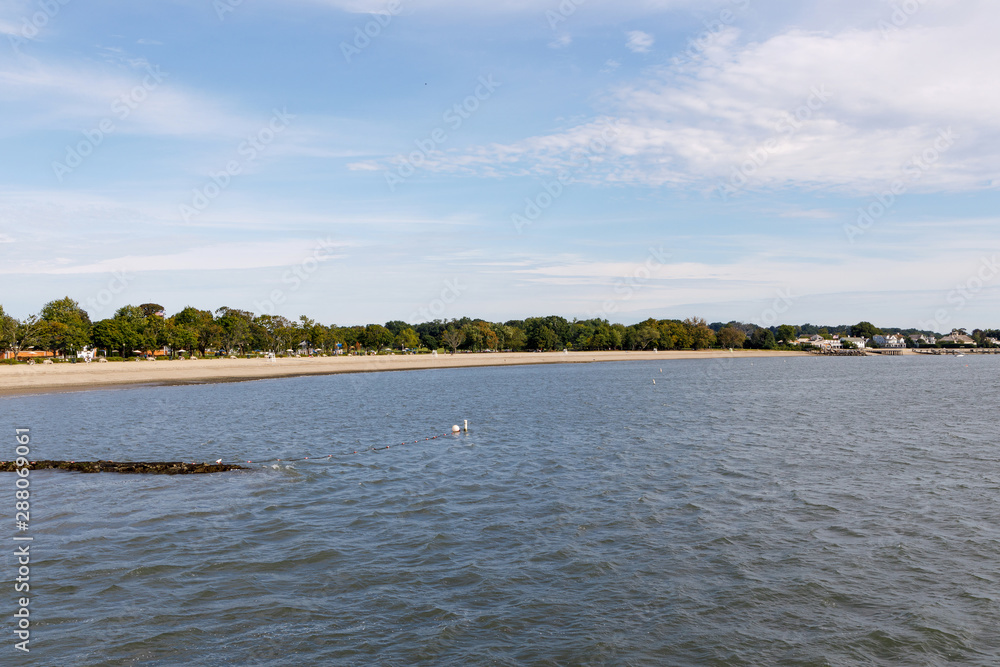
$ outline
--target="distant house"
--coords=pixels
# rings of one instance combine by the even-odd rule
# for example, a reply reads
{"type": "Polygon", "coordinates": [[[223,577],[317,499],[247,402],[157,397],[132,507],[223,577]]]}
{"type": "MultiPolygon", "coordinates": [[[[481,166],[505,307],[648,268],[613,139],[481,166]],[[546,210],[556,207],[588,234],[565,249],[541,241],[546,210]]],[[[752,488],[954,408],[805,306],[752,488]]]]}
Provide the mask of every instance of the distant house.
{"type": "Polygon", "coordinates": [[[809,342],[814,346],[822,350],[841,349],[842,345],[839,338],[825,339],[821,336],[815,335],[811,337],[809,342]]]}
{"type": "Polygon", "coordinates": [[[856,349],[862,350],[866,348],[867,339],[860,337],[842,337],[841,343],[847,342],[853,344],[856,349]]]}
{"type": "Polygon", "coordinates": [[[901,335],[897,334],[881,335],[882,334],[873,336],[872,340],[879,348],[894,349],[901,349],[906,347],[906,339],[901,335]]]}
{"type": "Polygon", "coordinates": [[[952,333],[938,340],[938,344],[944,346],[975,346],[976,344],[974,340],[970,336],[956,333],[952,333]]]}
{"type": "Polygon", "coordinates": [[[1000,340],[990,337],[986,337],[985,341],[993,346],[1000,347],[1000,340]]]}
{"type": "Polygon", "coordinates": [[[937,339],[933,335],[929,336],[924,334],[911,334],[909,337],[911,341],[912,341],[918,346],[926,345],[927,346],[933,346],[937,344],[937,339]]]}

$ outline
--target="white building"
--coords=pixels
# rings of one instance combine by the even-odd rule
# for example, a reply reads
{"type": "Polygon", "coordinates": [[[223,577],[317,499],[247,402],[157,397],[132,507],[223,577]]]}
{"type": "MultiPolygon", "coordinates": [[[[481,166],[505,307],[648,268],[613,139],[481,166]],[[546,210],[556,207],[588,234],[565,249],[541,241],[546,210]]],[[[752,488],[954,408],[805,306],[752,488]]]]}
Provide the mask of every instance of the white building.
{"type": "Polygon", "coordinates": [[[943,337],[937,342],[947,345],[975,346],[975,341],[969,336],[953,332],[952,334],[943,337]]]}
{"type": "Polygon", "coordinates": [[[899,334],[891,334],[889,335],[875,335],[872,340],[878,347],[890,349],[902,349],[906,347],[905,338],[899,334]]]}
{"type": "Polygon", "coordinates": [[[842,345],[840,338],[824,339],[822,336],[816,335],[810,339],[810,343],[814,346],[822,350],[841,349],[842,345]]]}
{"type": "Polygon", "coordinates": [[[933,335],[929,336],[922,334],[913,334],[908,337],[919,346],[933,346],[937,344],[937,339],[933,335]]]}

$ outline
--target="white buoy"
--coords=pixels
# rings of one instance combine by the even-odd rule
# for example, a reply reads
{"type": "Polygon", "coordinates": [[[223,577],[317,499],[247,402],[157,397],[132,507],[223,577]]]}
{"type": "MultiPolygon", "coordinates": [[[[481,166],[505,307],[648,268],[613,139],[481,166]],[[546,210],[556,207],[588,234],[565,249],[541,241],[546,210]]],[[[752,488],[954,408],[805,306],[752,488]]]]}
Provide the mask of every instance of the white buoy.
{"type": "Polygon", "coordinates": [[[453,425],[452,430],[453,433],[459,433],[460,431],[460,427],[457,425],[453,425]]]}
{"type": "Polygon", "coordinates": [[[467,432],[468,432],[468,420],[464,420],[464,431],[467,432]]]}
{"type": "Polygon", "coordinates": [[[656,383],[655,378],[653,381],[654,386],[656,383]]]}

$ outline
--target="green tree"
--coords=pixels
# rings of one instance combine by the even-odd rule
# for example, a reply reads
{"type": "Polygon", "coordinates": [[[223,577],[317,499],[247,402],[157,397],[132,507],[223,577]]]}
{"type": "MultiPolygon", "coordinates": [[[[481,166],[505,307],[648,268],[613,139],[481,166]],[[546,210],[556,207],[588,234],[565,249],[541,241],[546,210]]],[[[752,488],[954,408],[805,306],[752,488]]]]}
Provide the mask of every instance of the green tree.
{"type": "Polygon", "coordinates": [[[791,344],[795,342],[797,335],[795,326],[785,324],[778,327],[775,336],[777,340],[787,344],[791,344]]]}
{"type": "Polygon", "coordinates": [[[509,324],[504,324],[502,327],[504,339],[502,345],[504,349],[523,350],[526,344],[527,339],[523,328],[509,324]]]}
{"type": "Polygon", "coordinates": [[[877,328],[869,322],[863,321],[849,328],[850,330],[850,335],[854,337],[862,337],[868,339],[872,338],[876,335],[882,334],[882,330],[877,328]]]}
{"type": "MultiPolygon", "coordinates": [[[[693,329],[684,323],[676,320],[664,320],[658,323],[659,337],[657,347],[664,350],[675,349],[686,349],[694,347],[693,329]]],[[[651,322],[655,324],[655,320],[648,320],[651,322]]]]}
{"type": "Polygon", "coordinates": [[[419,348],[420,343],[420,339],[415,330],[409,326],[399,331],[394,340],[394,345],[402,350],[419,348]]]}
{"type": "Polygon", "coordinates": [[[747,338],[746,334],[741,330],[731,326],[725,326],[718,331],[717,336],[717,340],[720,346],[724,348],[742,348],[747,338]]]}
{"type": "Polygon", "coordinates": [[[120,333],[119,340],[124,341],[121,348],[116,347],[112,349],[120,349],[122,356],[128,357],[134,354],[136,349],[142,352],[148,351],[157,345],[157,337],[159,333],[159,326],[155,323],[150,327],[150,319],[146,315],[144,310],[137,306],[127,305],[118,309],[112,319],[118,322],[120,333]]]}
{"type": "Polygon", "coordinates": [[[16,327],[16,319],[6,314],[1,304],[0,306],[0,351],[4,351],[9,350],[13,342],[14,334],[16,327]]]}
{"type": "Polygon", "coordinates": [[[441,336],[441,338],[444,343],[452,348],[452,354],[454,354],[459,346],[465,341],[465,335],[464,331],[450,327],[441,336]]]}
{"type": "Polygon", "coordinates": [[[249,342],[254,318],[252,313],[227,307],[216,310],[216,322],[219,326],[220,342],[224,349],[231,353],[235,350],[244,351],[249,342]]]}
{"type": "Polygon", "coordinates": [[[390,321],[385,323],[385,328],[391,333],[394,338],[400,334],[400,332],[407,328],[410,328],[410,325],[405,322],[396,320],[397,321],[390,321]]]}
{"type": "Polygon", "coordinates": [[[554,330],[545,324],[538,324],[528,334],[528,346],[533,349],[547,350],[551,350],[555,349],[561,345],[561,340],[554,330]]]}
{"type": "Polygon", "coordinates": [[[751,337],[751,348],[756,349],[774,349],[777,347],[774,335],[769,329],[763,328],[756,329],[751,337]]]}
{"type": "Polygon", "coordinates": [[[709,327],[704,319],[695,317],[687,319],[683,323],[691,340],[691,347],[696,350],[709,348],[714,346],[716,342],[716,336],[714,331],[709,327]]]}
{"type": "Polygon", "coordinates": [[[138,348],[141,343],[139,335],[127,319],[114,317],[96,322],[93,326],[92,338],[96,347],[103,349],[107,352],[117,352],[122,356],[130,356],[133,350],[138,348]]]}
{"type": "Polygon", "coordinates": [[[181,350],[191,353],[198,347],[198,336],[195,330],[189,326],[177,325],[171,322],[167,323],[166,332],[168,344],[175,353],[181,350]]]}
{"type": "Polygon", "coordinates": [[[275,315],[263,314],[253,319],[253,343],[256,349],[265,350],[277,354],[297,349],[298,342],[294,341],[295,336],[292,332],[296,331],[294,325],[284,317],[275,315]]]}
{"type": "Polygon", "coordinates": [[[90,343],[90,330],[92,325],[88,314],[80,307],[78,303],[67,296],[62,299],[51,301],[44,306],[40,314],[45,331],[43,335],[46,348],[53,351],[74,352],[84,349],[90,343]]]}
{"type": "Polygon", "coordinates": [[[394,338],[390,331],[382,325],[374,324],[370,324],[364,327],[364,332],[360,342],[367,348],[376,351],[392,345],[394,338]]]}
{"type": "Polygon", "coordinates": [[[164,308],[162,305],[153,303],[145,303],[137,307],[141,310],[146,317],[158,316],[163,317],[164,315],[164,308]]]}
{"type": "Polygon", "coordinates": [[[29,316],[23,320],[6,315],[0,306],[0,338],[3,342],[5,348],[10,350],[16,359],[22,350],[36,346],[41,343],[44,330],[41,319],[36,315],[29,316]]]}
{"type": "Polygon", "coordinates": [[[473,351],[477,351],[483,347],[483,340],[482,331],[471,322],[464,325],[461,330],[464,335],[464,341],[466,346],[473,351]]]}

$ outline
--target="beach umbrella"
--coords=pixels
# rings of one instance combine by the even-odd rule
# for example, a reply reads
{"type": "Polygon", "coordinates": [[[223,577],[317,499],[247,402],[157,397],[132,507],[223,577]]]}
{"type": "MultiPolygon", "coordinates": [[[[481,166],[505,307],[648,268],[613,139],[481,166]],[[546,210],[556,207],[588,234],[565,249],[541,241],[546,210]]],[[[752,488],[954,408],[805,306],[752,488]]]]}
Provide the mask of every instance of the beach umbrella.
{"type": "Polygon", "coordinates": [[[141,354],[143,352],[140,350],[133,350],[133,353],[137,354],[141,354]]]}
{"type": "Polygon", "coordinates": [[[184,349],[180,349],[175,352],[179,353],[183,353],[188,352],[184,349]]]}

